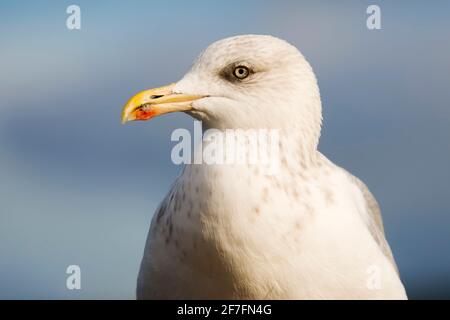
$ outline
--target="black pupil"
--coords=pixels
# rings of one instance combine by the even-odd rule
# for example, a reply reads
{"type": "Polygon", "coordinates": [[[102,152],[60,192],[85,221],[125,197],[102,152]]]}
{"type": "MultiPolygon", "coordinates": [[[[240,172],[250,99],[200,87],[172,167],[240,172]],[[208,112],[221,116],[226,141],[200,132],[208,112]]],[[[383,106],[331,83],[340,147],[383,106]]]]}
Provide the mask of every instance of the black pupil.
{"type": "Polygon", "coordinates": [[[237,68],[237,74],[240,76],[242,76],[246,74],[246,69],[244,68],[237,68]]]}

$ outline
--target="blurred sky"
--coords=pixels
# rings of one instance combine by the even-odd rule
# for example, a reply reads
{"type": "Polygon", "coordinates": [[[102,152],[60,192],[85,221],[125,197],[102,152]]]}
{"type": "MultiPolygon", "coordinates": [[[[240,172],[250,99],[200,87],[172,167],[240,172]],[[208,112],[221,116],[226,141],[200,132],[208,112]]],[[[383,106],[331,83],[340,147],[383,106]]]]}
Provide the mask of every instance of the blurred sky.
{"type": "Polygon", "coordinates": [[[171,114],[146,123],[120,124],[120,112],[125,100],[138,91],[178,80],[189,68],[194,58],[211,42],[230,35],[253,33],[279,36],[296,45],[310,61],[318,77],[324,108],[324,122],[320,150],[331,159],[365,181],[381,204],[388,239],[394,252],[410,298],[450,298],[450,2],[446,1],[307,1],[172,1],[168,3],[161,1],[11,1],[0,2],[0,298],[134,298],[135,283],[144,244],[153,211],[181,169],[170,162],[171,132],[180,126],[192,130],[194,121],[184,114],[171,114]],[[382,7],[382,30],[369,31],[366,27],[366,7],[374,2],[382,7]],[[65,269],[70,264],[80,265],[82,272],[82,290],[67,291],[65,269]],[[66,27],[66,7],[74,3],[81,7],[82,30],[70,32],[66,27]]]}

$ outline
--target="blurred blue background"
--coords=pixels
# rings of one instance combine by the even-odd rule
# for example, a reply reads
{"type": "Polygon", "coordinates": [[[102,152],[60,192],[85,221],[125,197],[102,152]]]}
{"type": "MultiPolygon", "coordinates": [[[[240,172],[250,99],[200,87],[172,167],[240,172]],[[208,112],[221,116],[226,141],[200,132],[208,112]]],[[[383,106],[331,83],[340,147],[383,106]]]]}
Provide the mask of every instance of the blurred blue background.
{"type": "Polygon", "coordinates": [[[171,132],[178,127],[193,129],[193,120],[183,114],[171,114],[146,123],[120,124],[121,107],[130,96],[140,90],[178,80],[189,68],[196,55],[211,42],[227,36],[250,33],[269,34],[284,38],[298,47],[311,63],[317,75],[323,99],[324,123],[320,148],[328,157],[365,181],[381,203],[387,235],[395,255],[410,298],[450,298],[450,3],[446,1],[338,1],[191,1],[79,1],[1,1],[0,6],[0,298],[40,298],[134,298],[135,283],[144,244],[153,211],[181,169],[170,162],[171,132]],[[74,3],[81,7],[82,30],[72,32],[66,28],[66,7],[74,3]],[[374,3],[381,6],[382,30],[369,31],[366,27],[366,7],[374,3]],[[66,290],[66,266],[78,264],[82,271],[82,290],[66,290]]]}

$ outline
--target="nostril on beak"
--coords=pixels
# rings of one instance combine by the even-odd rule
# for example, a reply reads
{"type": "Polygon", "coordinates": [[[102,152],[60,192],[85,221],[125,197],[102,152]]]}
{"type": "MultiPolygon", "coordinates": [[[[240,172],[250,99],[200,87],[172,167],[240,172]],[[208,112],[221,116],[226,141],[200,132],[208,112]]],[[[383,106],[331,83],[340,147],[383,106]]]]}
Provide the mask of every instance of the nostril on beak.
{"type": "Polygon", "coordinates": [[[150,99],[156,99],[161,97],[164,95],[152,95],[151,94],[150,99]]]}

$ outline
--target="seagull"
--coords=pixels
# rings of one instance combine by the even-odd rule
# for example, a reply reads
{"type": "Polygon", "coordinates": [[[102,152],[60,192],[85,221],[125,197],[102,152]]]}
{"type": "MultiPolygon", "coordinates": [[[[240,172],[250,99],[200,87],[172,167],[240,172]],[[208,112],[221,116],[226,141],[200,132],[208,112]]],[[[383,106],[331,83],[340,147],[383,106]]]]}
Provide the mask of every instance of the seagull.
{"type": "Polygon", "coordinates": [[[310,65],[296,47],[281,39],[266,35],[240,35],[214,42],[201,53],[188,73],[177,82],[163,87],[142,91],[131,98],[123,108],[122,121],[147,120],[163,114],[181,111],[202,122],[203,129],[227,130],[270,129],[279,132],[278,155],[280,166],[274,174],[266,174],[259,164],[186,164],[152,218],[138,277],[136,295],[140,299],[408,299],[391,251],[385,237],[380,209],[374,197],[362,181],[333,163],[318,151],[322,120],[322,106],[316,77],[310,65]]]}

